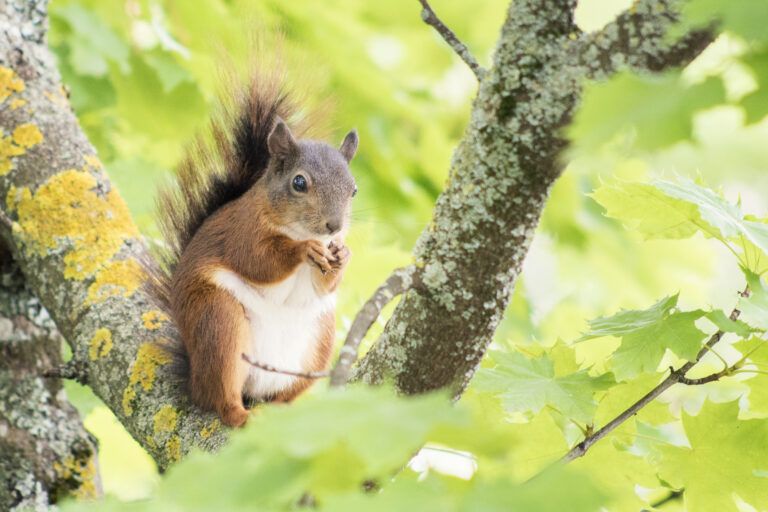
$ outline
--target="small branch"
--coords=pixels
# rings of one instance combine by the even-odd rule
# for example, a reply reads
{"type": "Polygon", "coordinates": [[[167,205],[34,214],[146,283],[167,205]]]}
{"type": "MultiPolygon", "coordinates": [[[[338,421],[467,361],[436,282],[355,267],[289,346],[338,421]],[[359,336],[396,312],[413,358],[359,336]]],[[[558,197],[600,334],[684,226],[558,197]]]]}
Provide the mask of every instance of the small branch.
{"type": "Polygon", "coordinates": [[[434,28],[445,41],[473,72],[479,82],[484,78],[486,71],[477,61],[468,48],[464,43],[460,41],[453,31],[444,24],[437,16],[429,4],[427,0],[418,0],[422,6],[421,16],[423,21],[434,28]]]}
{"type": "Polygon", "coordinates": [[[344,386],[349,379],[352,364],[357,360],[359,345],[372,325],[379,316],[383,308],[396,297],[413,287],[416,279],[416,267],[409,266],[395,270],[385,282],[379,287],[358,312],[347,334],[345,342],[340,351],[339,359],[331,374],[331,387],[337,387],[344,386]]]}
{"type": "Polygon", "coordinates": [[[255,361],[249,358],[246,354],[242,354],[242,359],[249,363],[251,365],[259,369],[264,371],[297,377],[307,379],[318,379],[330,377],[330,372],[326,371],[320,372],[300,372],[282,369],[279,369],[273,366],[255,361]]]}
{"type": "Polygon", "coordinates": [[[669,492],[669,494],[651,504],[652,509],[655,510],[668,503],[682,498],[684,494],[684,488],[679,490],[673,490],[669,492]]]}
{"type": "Polygon", "coordinates": [[[637,0],[633,6],[599,31],[587,35],[584,56],[595,70],[609,75],[626,65],[635,70],[657,72],[686,65],[696,58],[713,40],[715,36],[714,27],[690,31],[674,42],[667,42],[669,31],[679,20],[679,2],[672,0],[637,0]]]}
{"type": "MultiPolygon", "coordinates": [[[[699,385],[714,381],[731,373],[735,369],[731,367],[706,377],[695,379],[690,379],[685,376],[691,368],[696,365],[707,352],[722,339],[724,332],[718,329],[707,341],[694,360],[686,363],[676,370],[670,369],[670,373],[663,381],[619,415],[572,448],[561,460],[565,462],[569,462],[586,454],[590,447],[610,433],[676,383],[691,385],[699,385]]],[[[734,309],[728,317],[733,321],[737,320],[740,315],[739,309],[734,309]]],[[[739,294],[743,297],[749,296],[748,288],[739,294]]]]}
{"type": "Polygon", "coordinates": [[[48,378],[56,378],[73,380],[83,385],[87,385],[88,381],[87,364],[84,363],[75,359],[72,359],[63,365],[45,370],[42,374],[43,377],[48,378]]]}

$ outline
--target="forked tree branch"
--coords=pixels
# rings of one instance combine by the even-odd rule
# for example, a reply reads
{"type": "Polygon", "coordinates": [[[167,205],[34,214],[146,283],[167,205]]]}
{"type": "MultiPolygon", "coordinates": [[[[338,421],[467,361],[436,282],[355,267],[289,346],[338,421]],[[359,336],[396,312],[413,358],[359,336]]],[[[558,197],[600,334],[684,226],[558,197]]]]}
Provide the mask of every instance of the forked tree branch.
{"type": "MultiPolygon", "coordinates": [[[[721,340],[724,334],[723,330],[717,330],[707,341],[698,353],[694,360],[689,361],[676,370],[670,368],[670,374],[658,385],[612,420],[577,444],[561,460],[565,462],[569,462],[586,454],[590,447],[605,437],[619,426],[636,414],[643,408],[654,400],[673,385],[679,383],[689,385],[700,385],[712,382],[730,374],[736,368],[730,367],[706,377],[694,379],[687,378],[686,375],[702,358],[708,352],[721,340]]],[[[740,311],[735,308],[729,316],[730,320],[735,321],[740,317],[740,311]]],[[[749,296],[749,290],[745,290],[739,294],[743,297],[749,296]]]]}
{"type": "Polygon", "coordinates": [[[417,279],[416,266],[408,266],[394,271],[390,276],[373,294],[358,312],[347,334],[345,342],[340,351],[339,359],[331,374],[331,387],[340,387],[345,385],[350,378],[351,368],[358,356],[359,345],[373,324],[380,315],[383,308],[395,298],[414,286],[417,279]]]}
{"type": "Polygon", "coordinates": [[[430,5],[427,0],[418,0],[422,6],[421,16],[423,21],[434,28],[445,41],[472,71],[475,75],[478,81],[482,81],[485,75],[486,71],[478,62],[464,43],[458,39],[454,32],[443,23],[438,17],[430,5]]]}

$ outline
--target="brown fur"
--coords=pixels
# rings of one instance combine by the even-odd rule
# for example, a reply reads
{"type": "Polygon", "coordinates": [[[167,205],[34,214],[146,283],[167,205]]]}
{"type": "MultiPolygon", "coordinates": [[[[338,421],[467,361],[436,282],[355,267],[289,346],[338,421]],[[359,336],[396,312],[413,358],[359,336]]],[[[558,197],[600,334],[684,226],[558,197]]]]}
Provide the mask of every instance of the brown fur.
{"type": "MultiPolygon", "coordinates": [[[[250,345],[251,332],[245,308],[230,292],[218,287],[211,279],[217,270],[226,269],[256,288],[281,282],[307,262],[312,268],[312,282],[318,296],[335,292],[350,254],[339,234],[327,247],[315,238],[343,229],[349,221],[349,202],[356,188],[346,165],[357,149],[357,134],[351,131],[338,151],[320,142],[297,140],[281,119],[292,116],[292,103],[276,81],[254,78],[246,94],[239,96],[213,122],[214,147],[198,142],[178,171],[176,188],[165,191],[160,198],[161,224],[167,244],[164,269],[150,268],[150,289],[159,304],[171,315],[179,331],[187,363],[189,390],[194,403],[217,412],[226,425],[241,426],[249,417],[242,400],[249,369],[240,358],[250,345]],[[293,181],[299,173],[306,180],[307,190],[296,190],[293,181]]],[[[334,311],[327,312],[318,319],[319,333],[304,362],[304,371],[322,371],[329,361],[334,337],[334,311]]],[[[313,383],[308,379],[297,379],[291,386],[270,397],[255,397],[287,403],[293,400],[313,383]]]]}

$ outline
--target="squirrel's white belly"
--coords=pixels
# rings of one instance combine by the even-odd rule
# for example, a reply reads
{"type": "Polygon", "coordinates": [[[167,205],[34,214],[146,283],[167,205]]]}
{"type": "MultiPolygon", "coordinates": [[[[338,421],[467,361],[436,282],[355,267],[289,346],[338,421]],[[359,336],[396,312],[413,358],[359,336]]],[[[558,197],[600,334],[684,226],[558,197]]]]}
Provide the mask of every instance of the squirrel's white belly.
{"type": "MultiPolygon", "coordinates": [[[[253,360],[283,370],[302,372],[310,354],[316,348],[320,327],[320,316],[335,307],[335,294],[318,295],[312,283],[311,270],[308,264],[302,264],[292,275],[277,284],[255,287],[247,283],[236,273],[222,269],[214,273],[213,280],[218,286],[230,292],[243,306],[250,324],[250,344],[248,354],[253,360]]],[[[244,365],[248,366],[249,376],[243,393],[256,398],[265,398],[291,386],[297,377],[266,371],[252,367],[243,361],[244,365]]]]}

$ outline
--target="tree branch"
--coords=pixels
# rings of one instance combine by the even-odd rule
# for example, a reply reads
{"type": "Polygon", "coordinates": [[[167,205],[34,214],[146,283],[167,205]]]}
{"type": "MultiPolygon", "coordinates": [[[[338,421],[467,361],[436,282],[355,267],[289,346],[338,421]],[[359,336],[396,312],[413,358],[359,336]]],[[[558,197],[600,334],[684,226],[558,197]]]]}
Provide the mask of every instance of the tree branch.
{"type": "Polygon", "coordinates": [[[257,368],[264,371],[307,379],[316,379],[327,378],[331,375],[329,371],[313,372],[302,372],[276,368],[276,367],[256,361],[252,359],[243,353],[241,356],[244,361],[257,368]]]}
{"type": "MultiPolygon", "coordinates": [[[[687,362],[676,370],[670,368],[670,373],[663,381],[619,415],[572,448],[561,460],[567,462],[585,455],[591,446],[606,436],[659,396],[674,384],[679,383],[690,385],[699,385],[714,381],[731,373],[734,368],[727,368],[722,371],[703,378],[690,379],[685,376],[701,359],[708,351],[722,339],[724,332],[718,329],[707,341],[698,353],[694,360],[687,362]]],[[[741,312],[735,308],[728,317],[733,321],[737,320],[741,312]]],[[[743,297],[748,295],[750,291],[746,289],[739,294],[743,297]]]]}
{"type": "Polygon", "coordinates": [[[437,16],[429,4],[427,0],[418,0],[422,6],[421,16],[423,21],[434,28],[445,41],[472,71],[475,75],[478,81],[482,81],[485,75],[486,71],[477,61],[468,48],[464,43],[460,41],[453,31],[444,24],[437,16]]]}
{"type": "Polygon", "coordinates": [[[344,343],[340,351],[339,359],[331,374],[331,387],[340,387],[345,385],[349,379],[352,366],[357,359],[358,355],[359,345],[373,324],[380,315],[384,307],[396,297],[413,287],[416,283],[417,276],[415,266],[409,266],[395,270],[379,288],[373,294],[358,312],[348,332],[344,343]]]}
{"type": "MultiPolygon", "coordinates": [[[[10,220],[13,257],[23,272],[28,286],[49,313],[72,349],[75,360],[82,362],[90,386],[131,434],[150,453],[162,470],[195,446],[213,450],[225,442],[228,430],[222,428],[215,415],[195,408],[171,371],[171,356],[162,350],[158,341],[178,336],[174,328],[141,288],[143,277],[140,263],[151,258],[123,200],[110,182],[71,109],[53,58],[44,38],[47,19],[44,1],[0,2],[0,72],[6,85],[0,100],[0,135],[14,145],[14,151],[2,163],[4,171],[0,179],[0,212],[10,220]],[[157,430],[155,417],[174,419],[157,430]],[[26,135],[20,142],[14,138],[16,132],[26,135]],[[23,104],[24,108],[9,108],[10,103],[23,104]]],[[[56,365],[50,364],[36,370],[36,376],[56,365]]]]}
{"type": "Polygon", "coordinates": [[[43,379],[40,375],[40,367],[60,364],[62,338],[44,308],[26,286],[24,278],[4,246],[0,246],[0,349],[0,509],[44,511],[68,495],[90,498],[97,498],[101,493],[96,442],[84,427],[77,411],[67,400],[60,381],[43,379]]]}
{"type": "Polygon", "coordinates": [[[700,54],[714,39],[714,31],[708,29],[691,31],[675,41],[668,42],[670,28],[679,20],[679,2],[675,0],[639,0],[630,8],[598,32],[583,36],[584,44],[582,58],[590,63],[593,78],[608,75],[623,67],[628,67],[639,71],[658,72],[671,68],[685,66],[700,54]]]}

